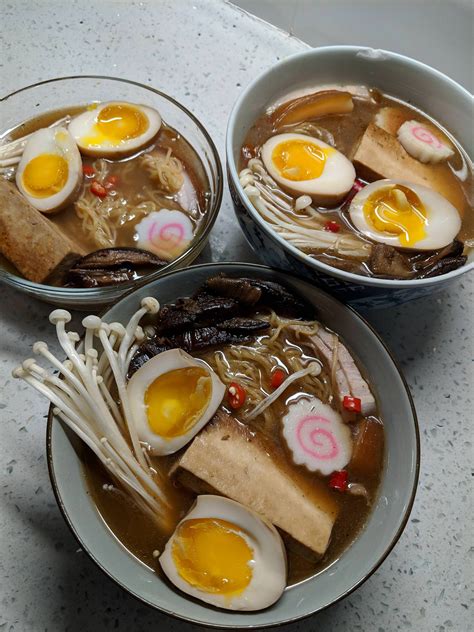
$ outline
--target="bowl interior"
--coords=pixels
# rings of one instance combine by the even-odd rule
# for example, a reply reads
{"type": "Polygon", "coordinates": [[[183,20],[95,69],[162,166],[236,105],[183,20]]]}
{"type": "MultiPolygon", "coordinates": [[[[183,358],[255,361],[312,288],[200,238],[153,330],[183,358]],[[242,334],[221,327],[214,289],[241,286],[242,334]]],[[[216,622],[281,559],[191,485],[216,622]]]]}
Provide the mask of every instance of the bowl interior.
{"type": "Polygon", "coordinates": [[[385,558],[401,534],[412,505],[418,477],[419,453],[418,427],[412,401],[403,378],[381,340],[357,314],[325,293],[305,282],[262,266],[235,263],[202,265],[171,273],[130,293],[107,311],[104,317],[106,321],[127,321],[143,297],[153,295],[163,303],[191,293],[208,277],[219,272],[257,277],[283,282],[302,294],[314,305],[319,319],[341,335],[364,368],[377,398],[385,425],[386,441],[385,467],[379,496],[365,529],[339,559],[318,575],[286,591],[279,602],[265,611],[253,613],[235,613],[220,611],[191,600],[175,591],[123,548],[104,524],[88,495],[79,457],[62,425],[50,417],[48,427],[48,460],[51,478],[58,502],[66,520],[83,547],[100,567],[121,586],[146,603],[170,614],[202,625],[235,628],[272,625],[297,619],[318,611],[344,596],[367,578],[385,558]]]}
{"type": "MultiPolygon", "coordinates": [[[[216,147],[206,130],[193,114],[171,97],[152,88],[135,82],[117,78],[94,76],[78,76],[55,79],[39,83],[20,90],[5,97],[0,102],[1,122],[0,139],[20,123],[42,113],[97,101],[123,100],[142,104],[157,109],[167,123],[181,133],[194,149],[199,158],[203,177],[208,182],[207,211],[188,249],[164,268],[149,275],[150,279],[174,269],[188,265],[198,256],[205,244],[220,207],[222,196],[223,182],[222,169],[216,147]]],[[[92,307],[112,302],[132,288],[135,282],[104,288],[62,288],[31,282],[18,275],[13,267],[0,256],[0,279],[13,286],[34,296],[63,306],[80,307],[92,307]]]]}
{"type": "Polygon", "coordinates": [[[352,46],[334,46],[313,49],[291,56],[278,63],[254,80],[241,95],[234,107],[228,123],[226,153],[229,176],[242,202],[254,221],[273,241],[277,249],[286,250],[312,269],[351,283],[383,287],[404,288],[437,284],[451,277],[455,277],[474,266],[474,253],[470,253],[469,262],[463,267],[438,277],[420,280],[399,280],[370,278],[340,270],[311,258],[282,238],[264,221],[245,195],[238,179],[240,151],[248,131],[269,104],[296,89],[332,84],[349,85],[363,85],[374,87],[421,110],[442,124],[460,143],[471,158],[474,154],[474,128],[472,124],[472,96],[457,83],[438,71],[422,63],[395,53],[352,46]]]}

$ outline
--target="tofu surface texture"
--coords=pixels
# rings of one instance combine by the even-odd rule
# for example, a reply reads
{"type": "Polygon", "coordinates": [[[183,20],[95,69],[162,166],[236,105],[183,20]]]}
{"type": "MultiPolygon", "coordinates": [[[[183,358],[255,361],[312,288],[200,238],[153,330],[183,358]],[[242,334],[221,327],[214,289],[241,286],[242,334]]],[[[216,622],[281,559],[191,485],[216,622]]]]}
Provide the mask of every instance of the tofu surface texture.
{"type": "Polygon", "coordinates": [[[396,137],[373,123],[370,123],[352,157],[353,162],[357,172],[362,178],[372,181],[386,178],[406,181],[426,186],[438,192],[455,206],[462,216],[466,208],[467,201],[464,193],[457,179],[446,164],[431,165],[425,164],[411,157],[405,150],[396,137]]]}
{"type": "Polygon", "coordinates": [[[28,280],[39,283],[43,283],[49,278],[59,276],[75,259],[86,254],[61,232],[51,221],[46,218],[26,200],[12,183],[0,178],[0,251],[17,269],[28,280]]]}
{"type": "Polygon", "coordinates": [[[337,514],[337,507],[328,494],[316,489],[312,490],[303,485],[277,462],[262,437],[234,418],[219,411],[212,422],[195,438],[178,463],[175,473],[184,485],[190,474],[221,494],[239,502],[255,511],[300,543],[319,555],[326,551],[337,514]]]}

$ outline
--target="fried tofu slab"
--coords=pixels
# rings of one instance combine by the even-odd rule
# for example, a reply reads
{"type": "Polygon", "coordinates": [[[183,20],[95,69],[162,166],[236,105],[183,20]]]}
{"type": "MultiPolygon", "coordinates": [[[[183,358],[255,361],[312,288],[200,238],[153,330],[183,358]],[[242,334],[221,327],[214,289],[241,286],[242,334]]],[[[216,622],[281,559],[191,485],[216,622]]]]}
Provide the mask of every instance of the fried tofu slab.
{"type": "Polygon", "coordinates": [[[323,555],[329,544],[332,530],[337,514],[337,508],[327,492],[321,488],[304,485],[300,479],[278,461],[265,437],[220,410],[212,422],[198,434],[175,467],[174,474],[182,484],[200,492],[214,491],[250,507],[291,537],[318,555],[323,555]]]}
{"type": "Polygon", "coordinates": [[[50,220],[45,217],[26,200],[12,183],[0,178],[0,251],[17,269],[28,280],[39,283],[44,283],[60,277],[65,270],[69,268],[71,264],[85,253],[58,229],[50,220]]]}

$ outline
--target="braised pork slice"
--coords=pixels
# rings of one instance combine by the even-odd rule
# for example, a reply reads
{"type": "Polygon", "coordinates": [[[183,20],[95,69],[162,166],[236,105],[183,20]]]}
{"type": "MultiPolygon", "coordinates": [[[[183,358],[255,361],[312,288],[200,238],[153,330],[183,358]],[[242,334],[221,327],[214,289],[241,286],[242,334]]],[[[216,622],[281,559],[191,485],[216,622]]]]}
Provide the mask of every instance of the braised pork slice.
{"type": "Polygon", "coordinates": [[[370,415],[375,413],[376,407],[375,399],[366,381],[362,376],[356,364],[349,351],[337,336],[321,326],[315,335],[302,337],[302,328],[296,325],[291,327],[301,342],[308,344],[316,350],[329,371],[334,371],[338,399],[341,406],[344,396],[350,395],[361,400],[361,411],[363,415],[370,415]]]}
{"type": "Polygon", "coordinates": [[[257,512],[294,539],[319,555],[323,555],[328,546],[338,509],[324,487],[308,485],[287,464],[281,463],[266,438],[220,410],[212,422],[197,435],[176,466],[175,474],[182,483],[196,489],[196,480],[207,491],[212,490],[241,503],[257,512]]]}

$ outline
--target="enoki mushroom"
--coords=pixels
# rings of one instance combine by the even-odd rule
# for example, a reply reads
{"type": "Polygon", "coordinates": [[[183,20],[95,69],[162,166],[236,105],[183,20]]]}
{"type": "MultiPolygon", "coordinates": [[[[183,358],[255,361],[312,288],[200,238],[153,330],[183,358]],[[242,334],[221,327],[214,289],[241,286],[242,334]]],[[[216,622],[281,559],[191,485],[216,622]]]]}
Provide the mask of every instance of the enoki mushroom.
{"type": "Polygon", "coordinates": [[[340,255],[362,260],[367,259],[370,254],[371,246],[354,235],[348,234],[337,234],[324,230],[326,217],[310,206],[311,199],[307,196],[301,196],[295,200],[280,189],[277,184],[269,175],[260,159],[254,158],[249,161],[248,167],[242,170],[239,175],[240,182],[245,192],[263,219],[267,221],[278,234],[295,246],[303,251],[311,251],[318,250],[333,251],[340,255]]]}
{"type": "Polygon", "coordinates": [[[85,334],[83,344],[77,345],[80,336],[75,332],[67,332],[65,326],[71,319],[71,313],[62,309],[54,310],[50,315],[50,322],[56,326],[58,340],[67,358],[63,363],[50,352],[45,342],[36,342],[32,351],[47,360],[60,375],[54,374],[38,364],[34,358],[26,359],[22,365],[13,370],[13,377],[22,379],[49,399],[53,406],[54,415],[60,419],[88,446],[114,478],[119,481],[141,509],[149,514],[160,527],[167,527],[170,505],[166,491],[165,482],[151,466],[145,450],[139,441],[126,389],[126,378],[130,361],[144,335],[138,321],[146,314],[156,314],[159,309],[159,302],[151,296],[142,300],[140,309],[131,317],[126,327],[118,323],[107,324],[97,316],[90,315],[83,319],[85,334]],[[116,392],[119,404],[112,395],[116,392]]]}
{"type": "MultiPolygon", "coordinates": [[[[30,133],[5,144],[0,144],[0,172],[2,172],[16,166],[20,161],[25,147],[29,139],[35,132],[30,133]]],[[[67,125],[72,118],[68,115],[54,122],[47,127],[52,128],[62,125],[67,125]]]]}
{"type": "Polygon", "coordinates": [[[252,420],[270,406],[280,397],[290,384],[307,375],[318,376],[321,371],[321,365],[316,362],[312,362],[306,367],[288,376],[280,386],[257,405],[246,417],[248,420],[252,420]]]}

